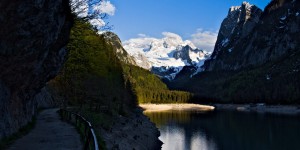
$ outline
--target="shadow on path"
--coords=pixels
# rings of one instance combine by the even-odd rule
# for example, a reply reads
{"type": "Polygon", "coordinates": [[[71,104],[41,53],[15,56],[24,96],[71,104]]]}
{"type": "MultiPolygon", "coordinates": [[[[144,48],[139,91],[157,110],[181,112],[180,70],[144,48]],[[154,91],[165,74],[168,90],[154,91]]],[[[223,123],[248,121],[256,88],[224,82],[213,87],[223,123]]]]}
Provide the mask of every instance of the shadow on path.
{"type": "Polygon", "coordinates": [[[75,127],[65,122],[61,121],[58,113],[58,109],[48,109],[41,112],[37,117],[35,128],[29,133],[23,137],[18,140],[7,149],[10,150],[82,150],[83,148],[80,138],[80,136],[75,127]]]}

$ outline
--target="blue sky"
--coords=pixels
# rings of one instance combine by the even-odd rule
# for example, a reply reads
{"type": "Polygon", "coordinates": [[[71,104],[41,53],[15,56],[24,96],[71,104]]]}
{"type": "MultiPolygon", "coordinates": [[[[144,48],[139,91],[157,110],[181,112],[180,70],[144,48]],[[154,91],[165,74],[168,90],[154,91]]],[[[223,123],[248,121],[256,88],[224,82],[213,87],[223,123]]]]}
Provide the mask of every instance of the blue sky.
{"type": "MultiPolygon", "coordinates": [[[[161,33],[167,31],[176,33],[186,38],[200,28],[207,30],[218,30],[222,21],[227,14],[230,6],[240,6],[243,0],[172,0],[110,0],[112,4],[114,4],[116,8],[115,15],[110,17],[108,21],[114,26],[114,30],[120,37],[123,40],[135,37],[139,34],[142,33],[150,36],[157,37],[161,36],[161,33]]],[[[268,4],[270,0],[247,0],[252,4],[254,4],[263,9],[268,4]]]]}
{"type": "MultiPolygon", "coordinates": [[[[222,21],[226,16],[230,7],[233,6],[240,6],[244,0],[172,0],[110,0],[113,5],[115,5],[116,9],[114,16],[110,16],[108,20],[114,27],[113,31],[119,35],[122,41],[138,37],[138,34],[144,34],[150,37],[162,38],[162,32],[170,32],[178,34],[184,39],[190,39],[192,35],[200,31],[201,32],[207,31],[216,33],[219,29],[222,21]]],[[[248,0],[249,4],[254,4],[263,9],[271,0],[248,0]]]]}

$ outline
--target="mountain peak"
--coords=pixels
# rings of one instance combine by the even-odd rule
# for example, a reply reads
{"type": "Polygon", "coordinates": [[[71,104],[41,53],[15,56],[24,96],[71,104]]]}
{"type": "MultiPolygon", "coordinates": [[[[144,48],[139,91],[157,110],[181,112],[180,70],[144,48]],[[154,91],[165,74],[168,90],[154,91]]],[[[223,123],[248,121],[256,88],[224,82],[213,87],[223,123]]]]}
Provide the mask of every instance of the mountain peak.
{"type": "MultiPolygon", "coordinates": [[[[215,45],[214,51],[212,55],[211,56],[211,60],[213,60],[228,54],[235,50],[235,49],[234,45],[241,39],[249,35],[254,27],[258,24],[260,16],[262,15],[262,10],[257,7],[256,6],[244,1],[241,6],[235,6],[231,7],[227,17],[222,22],[217,41],[215,45]]],[[[205,66],[209,71],[211,68],[207,66],[212,66],[214,65],[209,65],[211,61],[207,61],[205,66]]]]}
{"type": "Polygon", "coordinates": [[[245,1],[241,4],[247,6],[248,7],[252,7],[253,5],[246,1],[245,1]]]}
{"type": "Polygon", "coordinates": [[[172,80],[180,70],[185,66],[195,66],[197,67],[203,64],[205,59],[207,59],[210,54],[202,50],[199,50],[191,41],[187,40],[183,41],[183,39],[178,35],[173,33],[165,32],[162,34],[166,37],[160,39],[154,38],[148,38],[143,37],[129,40],[124,42],[123,45],[126,51],[135,59],[136,65],[146,69],[150,70],[161,77],[162,77],[172,80]]]}
{"type": "Polygon", "coordinates": [[[249,3],[250,2],[245,1],[239,6],[231,6],[229,10],[229,15],[233,12],[241,12],[243,10],[251,11],[252,7],[255,7],[253,6],[257,7],[254,5],[249,3]]]}
{"type": "Polygon", "coordinates": [[[239,10],[240,10],[241,6],[234,6],[230,7],[230,8],[229,12],[233,12],[239,10]]]}

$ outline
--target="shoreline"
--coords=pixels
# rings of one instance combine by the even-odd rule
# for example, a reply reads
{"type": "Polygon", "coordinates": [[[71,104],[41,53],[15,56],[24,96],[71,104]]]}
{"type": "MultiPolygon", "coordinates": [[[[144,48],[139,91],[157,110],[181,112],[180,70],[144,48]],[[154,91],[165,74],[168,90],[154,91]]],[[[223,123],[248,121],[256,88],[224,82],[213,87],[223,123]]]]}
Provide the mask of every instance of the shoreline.
{"type": "Polygon", "coordinates": [[[213,104],[213,105],[216,109],[217,110],[233,111],[244,112],[249,112],[264,113],[277,114],[292,115],[296,115],[300,114],[300,106],[296,105],[266,105],[262,103],[258,104],[213,104]]]}
{"type": "Polygon", "coordinates": [[[187,104],[183,103],[175,104],[177,103],[165,104],[152,104],[148,103],[150,104],[139,104],[139,108],[140,106],[144,111],[145,112],[151,112],[172,111],[232,111],[243,112],[264,113],[274,114],[293,115],[299,115],[300,113],[300,105],[267,105],[262,103],[256,104],[213,104],[209,105],[193,104],[187,104]]]}
{"type": "Polygon", "coordinates": [[[139,105],[144,111],[145,112],[152,112],[169,111],[173,111],[171,110],[180,111],[212,111],[216,109],[214,108],[216,107],[207,105],[193,104],[186,104],[182,103],[176,104],[172,103],[174,104],[139,104],[139,105]]]}

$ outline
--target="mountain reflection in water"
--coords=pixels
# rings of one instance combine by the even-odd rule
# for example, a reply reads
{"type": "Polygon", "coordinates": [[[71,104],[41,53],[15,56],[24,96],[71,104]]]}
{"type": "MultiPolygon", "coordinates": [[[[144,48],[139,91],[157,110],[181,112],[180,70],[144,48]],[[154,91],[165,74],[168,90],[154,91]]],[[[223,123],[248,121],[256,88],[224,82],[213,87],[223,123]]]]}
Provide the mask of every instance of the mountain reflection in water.
{"type": "Polygon", "coordinates": [[[165,111],[161,112],[145,112],[152,122],[154,122],[161,132],[160,140],[164,142],[162,149],[166,150],[233,150],[237,149],[248,150],[266,150],[270,149],[274,150],[291,149],[300,149],[300,142],[298,141],[300,138],[300,121],[299,116],[289,116],[266,114],[251,113],[227,111],[222,112],[218,111],[212,112],[175,111],[174,111],[165,111]]]}

